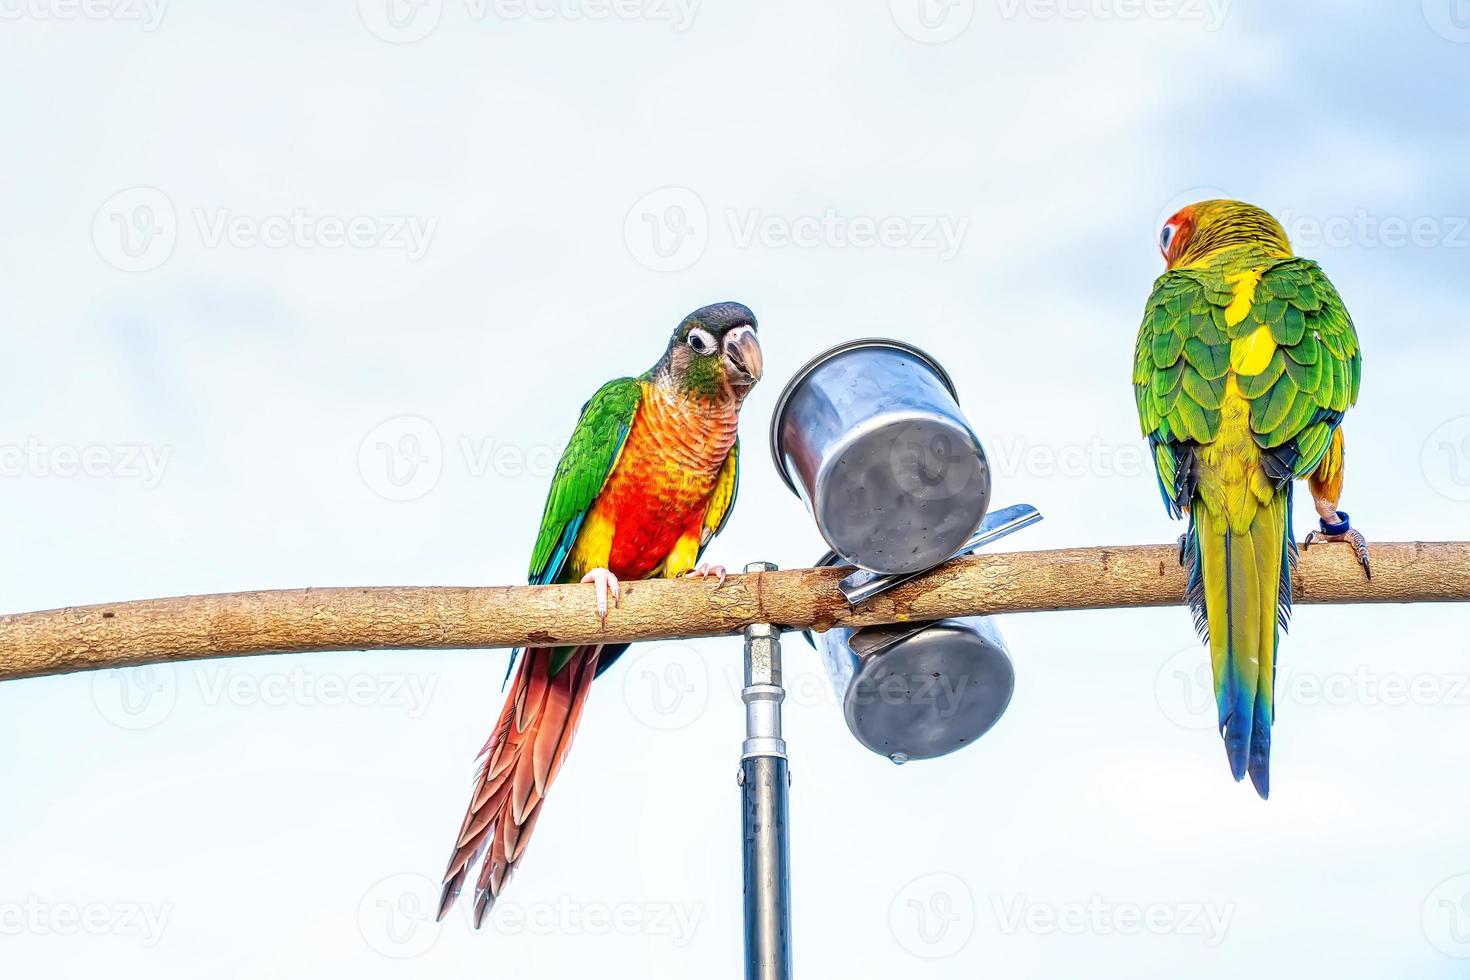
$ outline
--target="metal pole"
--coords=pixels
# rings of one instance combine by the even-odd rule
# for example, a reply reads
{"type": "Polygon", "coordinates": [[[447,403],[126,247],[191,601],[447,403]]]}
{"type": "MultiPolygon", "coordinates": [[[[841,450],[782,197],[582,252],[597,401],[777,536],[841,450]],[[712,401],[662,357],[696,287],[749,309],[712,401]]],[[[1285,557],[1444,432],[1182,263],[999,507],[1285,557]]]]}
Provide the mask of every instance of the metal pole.
{"type": "MultiPolygon", "coordinates": [[[[761,623],[745,628],[743,701],[746,713],[746,731],[738,780],[742,790],[745,952],[746,980],[791,980],[789,888],[788,773],[785,741],[782,737],[781,707],[785,694],[782,684],[780,628],[761,623]]],[[[746,573],[777,570],[774,564],[759,562],[745,566],[746,573]]]]}

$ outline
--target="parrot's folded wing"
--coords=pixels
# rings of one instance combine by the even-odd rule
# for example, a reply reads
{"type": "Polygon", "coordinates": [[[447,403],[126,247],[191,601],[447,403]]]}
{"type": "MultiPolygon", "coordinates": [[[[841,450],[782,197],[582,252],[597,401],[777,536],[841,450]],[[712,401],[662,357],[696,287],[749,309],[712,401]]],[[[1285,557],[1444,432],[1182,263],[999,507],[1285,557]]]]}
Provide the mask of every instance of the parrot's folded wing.
{"type": "Polygon", "coordinates": [[[636,378],[620,378],[606,384],[586,403],[570,440],[559,462],[546,503],[528,574],[531,584],[553,584],[560,576],[583,522],[618,460],[642,398],[642,384],[636,378]]]}

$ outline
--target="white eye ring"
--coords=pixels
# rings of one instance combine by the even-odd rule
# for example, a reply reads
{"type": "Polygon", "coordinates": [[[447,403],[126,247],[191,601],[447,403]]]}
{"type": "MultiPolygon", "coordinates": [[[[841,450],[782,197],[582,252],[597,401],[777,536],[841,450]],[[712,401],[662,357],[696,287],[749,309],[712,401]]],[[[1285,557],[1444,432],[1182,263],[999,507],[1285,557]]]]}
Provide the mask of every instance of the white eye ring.
{"type": "Polygon", "coordinates": [[[1175,229],[1173,225],[1165,225],[1161,232],[1160,239],[1160,250],[1167,253],[1175,235],[1175,229]]]}
{"type": "Polygon", "coordinates": [[[716,347],[715,339],[708,331],[701,328],[693,328],[685,339],[689,345],[696,353],[703,354],[712,353],[716,347]]]}

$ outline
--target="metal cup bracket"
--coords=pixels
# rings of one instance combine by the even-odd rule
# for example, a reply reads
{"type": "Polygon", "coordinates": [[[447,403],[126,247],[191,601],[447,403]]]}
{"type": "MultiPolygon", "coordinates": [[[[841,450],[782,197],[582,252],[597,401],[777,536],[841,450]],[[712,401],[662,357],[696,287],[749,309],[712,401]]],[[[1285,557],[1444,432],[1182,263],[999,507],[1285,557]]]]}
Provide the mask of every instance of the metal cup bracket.
{"type": "MultiPolygon", "coordinates": [[[[1025,504],[1019,504],[993,511],[986,515],[975,534],[949,560],[970,554],[991,543],[1041,521],[1043,517],[1035,507],[1025,504]]],[[[839,589],[850,606],[855,607],[895,588],[900,585],[929,573],[933,568],[914,573],[886,575],[858,569],[839,582],[839,589]]],[[[887,640],[891,643],[911,634],[902,634],[887,640]]],[[[914,630],[923,628],[923,624],[918,624],[914,630]]]]}

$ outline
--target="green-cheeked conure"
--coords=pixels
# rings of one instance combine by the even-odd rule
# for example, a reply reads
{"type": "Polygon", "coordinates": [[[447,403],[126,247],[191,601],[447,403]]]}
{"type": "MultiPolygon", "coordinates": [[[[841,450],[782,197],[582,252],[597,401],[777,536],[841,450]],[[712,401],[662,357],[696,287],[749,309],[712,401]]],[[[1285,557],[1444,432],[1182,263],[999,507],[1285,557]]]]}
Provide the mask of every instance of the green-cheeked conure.
{"type": "Polygon", "coordinates": [[[1211,654],[1218,719],[1232,773],[1238,781],[1248,773],[1260,797],[1267,798],[1278,633],[1288,625],[1291,602],[1290,568],[1297,555],[1290,525],[1293,480],[1306,478],[1321,524],[1305,541],[1350,541],[1366,573],[1371,574],[1366,541],[1337,507],[1343,487],[1343,417],[1358,395],[1362,358],[1353,323],[1339,295],[1317,263],[1294,255],[1282,226],[1265,210],[1233,200],[1209,200],[1186,207],[1167,220],[1158,242],[1167,266],[1148,299],[1136,346],[1133,382],[1142,429],[1150,443],[1165,504],[1171,516],[1189,515],[1189,530],[1181,540],[1181,559],[1188,569],[1188,599],[1211,654]]]}
{"type": "MultiPolygon", "coordinates": [[[[616,605],[620,581],[696,574],[724,579],[724,568],[699,564],[703,550],[729,519],[738,487],[738,418],[741,405],[763,372],[755,315],[741,303],[725,302],[698,309],[677,325],[658,363],[640,376],[620,378],[604,385],[585,405],[553,478],[530,563],[531,584],[593,583],[597,614],[606,622],[609,594],[616,605]]],[[[521,859],[550,787],[567,753],[591,684],[627,647],[619,644],[533,648],[512,656],[513,686],[481,755],[470,802],[447,867],[438,915],[442,919],[482,855],[474,895],[474,922],[479,927],[521,859]]]]}

